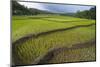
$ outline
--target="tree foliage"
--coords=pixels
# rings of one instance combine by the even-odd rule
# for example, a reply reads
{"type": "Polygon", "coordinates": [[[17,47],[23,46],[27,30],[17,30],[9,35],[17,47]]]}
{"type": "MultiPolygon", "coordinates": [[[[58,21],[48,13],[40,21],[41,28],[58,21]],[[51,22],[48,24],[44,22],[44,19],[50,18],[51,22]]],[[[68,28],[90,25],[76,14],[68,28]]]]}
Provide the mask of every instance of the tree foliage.
{"type": "Polygon", "coordinates": [[[77,12],[75,16],[77,17],[89,19],[96,19],[96,7],[92,7],[90,10],[80,11],[77,12]]]}
{"type": "Polygon", "coordinates": [[[13,15],[31,15],[44,14],[53,14],[53,13],[46,11],[40,10],[33,8],[28,8],[23,5],[21,5],[16,1],[12,1],[12,11],[13,15]]]}
{"type": "Polygon", "coordinates": [[[23,5],[21,5],[16,1],[12,1],[12,11],[13,15],[31,15],[44,14],[52,14],[59,15],[70,16],[82,18],[91,19],[96,19],[96,7],[93,7],[89,10],[81,11],[77,11],[77,13],[54,13],[47,11],[45,11],[33,8],[28,8],[23,5]]]}
{"type": "Polygon", "coordinates": [[[18,2],[14,1],[12,1],[12,11],[13,15],[27,15],[32,14],[28,9],[28,8],[24,6],[19,4],[18,2]]]}

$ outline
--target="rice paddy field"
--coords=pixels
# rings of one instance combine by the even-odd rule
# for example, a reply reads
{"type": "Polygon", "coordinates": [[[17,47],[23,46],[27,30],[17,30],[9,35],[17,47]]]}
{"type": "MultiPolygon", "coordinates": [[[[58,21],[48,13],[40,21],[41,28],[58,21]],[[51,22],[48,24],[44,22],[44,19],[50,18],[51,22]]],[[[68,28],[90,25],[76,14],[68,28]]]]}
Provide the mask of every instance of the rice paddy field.
{"type": "Polygon", "coordinates": [[[95,20],[84,19],[72,17],[67,16],[53,15],[38,15],[36,16],[13,16],[12,19],[12,58],[13,56],[12,60],[14,65],[19,65],[36,64],[34,65],[41,64],[47,64],[60,63],[73,62],[90,61],[95,61],[96,59],[96,53],[95,55],[96,49],[96,45],[95,40],[96,36],[96,30],[95,28],[96,24],[95,20]]]}

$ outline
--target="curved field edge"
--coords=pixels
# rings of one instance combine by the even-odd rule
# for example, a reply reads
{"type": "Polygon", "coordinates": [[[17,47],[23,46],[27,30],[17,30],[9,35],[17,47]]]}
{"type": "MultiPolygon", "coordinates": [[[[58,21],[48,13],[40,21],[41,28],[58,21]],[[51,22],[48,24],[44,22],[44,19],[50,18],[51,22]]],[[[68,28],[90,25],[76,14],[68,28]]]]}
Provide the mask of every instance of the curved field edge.
{"type": "Polygon", "coordinates": [[[34,63],[39,64],[43,64],[54,63],[58,63],[71,62],[75,62],[79,61],[77,62],[82,61],[89,61],[96,60],[96,55],[95,57],[96,51],[96,44],[95,46],[96,41],[95,40],[91,40],[91,41],[84,43],[77,44],[73,46],[70,48],[62,47],[53,49],[49,51],[48,52],[48,53],[41,58],[37,59],[39,61],[34,63]]]}
{"type": "MultiPolygon", "coordinates": [[[[71,27],[79,25],[89,25],[87,24],[95,23],[95,21],[94,20],[90,20],[82,21],[80,21],[85,19],[74,18],[71,19],[71,21],[66,22],[68,19],[69,20],[68,18],[69,18],[69,17],[66,19],[65,18],[63,19],[60,19],[64,17],[62,17],[58,18],[57,16],[57,18],[55,17],[59,22],[58,22],[57,24],[56,20],[54,21],[48,21],[41,19],[26,19],[26,21],[24,17],[22,20],[17,20],[13,19],[12,23],[13,21],[12,26],[12,42],[14,42],[20,39],[21,38],[31,35],[34,35],[32,34],[37,35],[40,33],[54,30],[62,29],[71,27]],[[65,23],[59,23],[60,22],[62,21],[65,23]],[[74,19],[73,22],[72,20],[73,19],[74,19]],[[67,20],[66,21],[65,21],[64,20],[65,20],[67,20]]],[[[47,18],[50,19],[52,18],[47,18]]]]}
{"type": "MultiPolygon", "coordinates": [[[[57,47],[50,50],[45,54],[40,56],[37,58],[31,63],[29,65],[32,64],[37,65],[44,64],[48,64],[61,63],[70,62],[74,62],[89,61],[95,61],[96,59],[96,54],[95,56],[96,52],[96,41],[94,40],[89,41],[84,43],[77,44],[73,44],[75,45],[70,48],[64,47],[57,47]]],[[[14,64],[17,66],[23,65],[27,65],[29,64],[14,64]]]]}
{"type": "MultiPolygon", "coordinates": [[[[83,62],[90,61],[96,61],[96,53],[95,49],[96,51],[95,46],[89,46],[91,47],[86,48],[88,47],[79,49],[66,50],[62,50],[59,54],[56,54],[60,51],[58,51],[54,53],[53,52],[53,57],[50,57],[52,58],[47,61],[42,61],[39,63],[37,64],[49,64],[60,63],[73,62],[78,62],[85,61],[83,62]]],[[[46,56],[45,58],[47,58],[46,56]]]]}
{"type": "Polygon", "coordinates": [[[56,32],[57,32],[61,31],[59,32],[72,29],[76,28],[85,27],[91,26],[96,24],[94,23],[90,23],[92,24],[84,25],[79,25],[67,28],[59,29],[49,31],[45,32],[38,33],[37,35],[32,34],[21,38],[17,40],[14,42],[13,43],[13,44],[22,43],[26,41],[31,38],[36,38],[40,36],[46,35],[56,32]]]}
{"type": "Polygon", "coordinates": [[[22,43],[18,43],[14,45],[13,46],[13,54],[15,55],[14,60],[16,64],[28,64],[32,63],[35,59],[42,55],[46,54],[49,50],[54,48],[57,47],[67,47],[69,48],[73,46],[74,44],[83,43],[92,39],[95,39],[95,24],[94,26],[84,27],[77,28],[73,28],[73,29],[60,32],[61,31],[57,32],[47,35],[42,36],[35,39],[33,38],[27,40],[26,42],[22,43]]]}

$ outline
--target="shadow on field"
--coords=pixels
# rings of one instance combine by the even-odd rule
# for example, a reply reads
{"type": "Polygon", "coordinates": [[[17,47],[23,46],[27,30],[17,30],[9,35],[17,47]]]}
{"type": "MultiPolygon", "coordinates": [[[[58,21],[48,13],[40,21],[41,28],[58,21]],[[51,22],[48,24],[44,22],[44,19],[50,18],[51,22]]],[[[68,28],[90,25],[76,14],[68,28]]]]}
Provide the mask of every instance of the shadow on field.
{"type": "MultiPolygon", "coordinates": [[[[18,66],[29,65],[39,65],[50,64],[54,64],[54,63],[48,63],[51,59],[52,61],[52,58],[56,56],[60,53],[64,51],[75,50],[79,49],[86,48],[93,46],[97,47],[96,46],[95,43],[96,45],[96,40],[91,40],[89,41],[84,43],[74,44],[71,48],[65,47],[60,47],[56,48],[58,47],[54,48],[53,48],[50,50],[44,55],[42,55],[34,60],[32,63],[28,64],[16,64],[15,62],[14,66],[18,66]]],[[[57,62],[56,61],[55,64],[59,64],[57,62]]],[[[66,63],[64,62],[58,62],[61,63],[66,63]]],[[[69,58],[69,57],[68,56],[68,58],[69,58]]]]}
{"type": "MultiPolygon", "coordinates": [[[[95,47],[96,41],[97,40],[92,40],[85,43],[80,44],[82,43],[78,44],[73,45],[71,48],[64,47],[56,48],[52,50],[51,50],[43,57],[37,60],[38,61],[37,64],[39,65],[44,64],[48,64],[49,61],[52,60],[53,57],[64,51],[73,50],[77,49],[86,48],[94,45],[95,47]]],[[[55,61],[55,63],[56,63],[56,62],[55,61]]]]}

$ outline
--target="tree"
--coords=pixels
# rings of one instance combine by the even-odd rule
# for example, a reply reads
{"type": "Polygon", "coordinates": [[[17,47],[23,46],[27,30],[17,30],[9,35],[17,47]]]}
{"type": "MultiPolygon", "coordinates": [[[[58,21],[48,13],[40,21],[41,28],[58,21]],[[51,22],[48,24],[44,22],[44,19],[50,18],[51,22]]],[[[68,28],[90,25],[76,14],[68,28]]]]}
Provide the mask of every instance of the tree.
{"type": "Polygon", "coordinates": [[[22,5],[21,5],[16,1],[12,1],[12,11],[13,15],[29,15],[33,13],[31,12],[30,11],[27,7],[26,7],[22,5]]]}
{"type": "Polygon", "coordinates": [[[92,7],[90,10],[80,11],[79,10],[76,14],[76,17],[84,18],[89,19],[96,19],[96,7],[92,7]]]}

